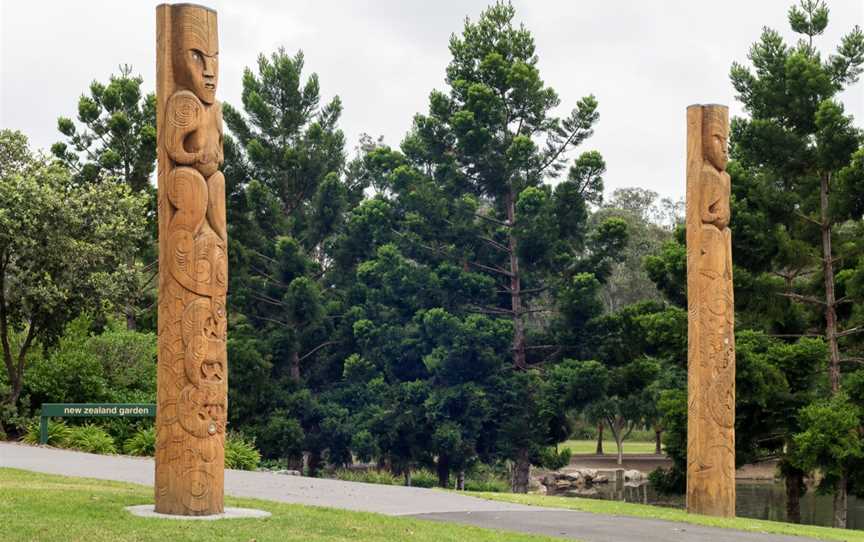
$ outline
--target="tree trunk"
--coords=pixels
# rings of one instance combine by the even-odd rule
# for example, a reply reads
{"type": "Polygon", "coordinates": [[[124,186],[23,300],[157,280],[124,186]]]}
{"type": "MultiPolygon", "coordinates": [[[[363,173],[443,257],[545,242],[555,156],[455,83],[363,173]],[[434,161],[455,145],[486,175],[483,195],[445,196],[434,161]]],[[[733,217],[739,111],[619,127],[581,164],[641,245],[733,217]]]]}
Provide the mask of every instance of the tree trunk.
{"type": "Polygon", "coordinates": [[[444,454],[439,455],[436,463],[438,480],[438,486],[442,488],[449,488],[449,483],[450,469],[449,458],[444,454]]]}
{"type": "Polygon", "coordinates": [[[126,324],[127,330],[132,331],[137,330],[137,326],[134,308],[132,307],[131,302],[125,309],[126,324]]]}
{"type": "Polygon", "coordinates": [[[511,188],[506,199],[507,221],[511,228],[508,234],[511,309],[514,326],[514,330],[512,347],[513,351],[513,361],[516,368],[523,369],[527,367],[524,323],[522,319],[523,308],[522,304],[521,279],[518,254],[518,242],[512,230],[515,223],[515,195],[511,188]]]}
{"type": "Polygon", "coordinates": [[[833,500],[833,527],[845,529],[847,526],[847,510],[848,506],[847,481],[847,477],[843,476],[836,482],[833,500]]]}
{"type": "Polygon", "coordinates": [[[10,392],[0,403],[15,408],[23,389],[23,381],[26,357],[36,335],[36,328],[31,322],[28,328],[26,336],[18,351],[17,356],[13,355],[12,347],[9,340],[9,328],[7,321],[5,294],[2,290],[4,286],[0,279],[0,342],[2,342],[2,355],[6,366],[10,392]]]}
{"type": "Polygon", "coordinates": [[[792,523],[801,523],[801,518],[800,505],[801,489],[803,485],[803,479],[804,473],[800,470],[789,467],[785,476],[785,485],[787,501],[786,504],[786,521],[792,523]]]}
{"type": "Polygon", "coordinates": [[[663,430],[655,427],[655,455],[662,455],[662,434],[663,430]]]}
{"type": "Polygon", "coordinates": [[[406,487],[411,487],[412,485],[412,474],[411,469],[410,467],[406,467],[403,471],[404,481],[406,487]]]}
{"type": "Polygon", "coordinates": [[[465,473],[464,469],[460,469],[457,473],[456,490],[464,491],[465,487],[465,473]]]}
{"type": "Polygon", "coordinates": [[[826,340],[829,347],[830,359],[829,372],[832,394],[836,394],[840,388],[840,357],[837,333],[837,323],[832,241],[831,237],[832,229],[829,214],[829,203],[828,199],[830,174],[821,174],[820,202],[821,212],[821,237],[823,253],[823,261],[825,297],[826,340]]]}
{"type": "Polygon", "coordinates": [[[292,382],[296,383],[300,383],[300,367],[299,352],[295,350],[291,355],[290,366],[290,371],[289,375],[292,382]]]}
{"type": "Polygon", "coordinates": [[[10,341],[10,327],[8,323],[7,307],[5,287],[6,286],[5,263],[0,270],[0,342],[2,342],[2,354],[4,363],[7,373],[7,381],[9,382],[10,390],[9,394],[4,398],[0,404],[15,406],[20,395],[22,386],[21,377],[17,368],[10,341]]]}
{"type": "MultiPolygon", "coordinates": [[[[512,229],[515,225],[515,195],[511,184],[506,197],[506,205],[507,221],[510,226],[508,233],[508,241],[511,307],[513,323],[513,339],[512,343],[513,363],[517,370],[527,369],[526,342],[524,324],[522,319],[523,313],[520,269],[518,254],[518,241],[512,229]]],[[[529,452],[525,446],[517,450],[517,457],[514,467],[512,486],[513,491],[517,493],[527,493],[530,470],[529,452]]]]}
{"type": "MultiPolygon", "coordinates": [[[[131,331],[135,331],[137,328],[136,316],[135,312],[134,303],[138,296],[137,286],[133,299],[129,299],[124,309],[126,321],[127,330],[131,331]]],[[[134,256],[129,256],[127,259],[127,265],[131,270],[134,266],[134,256]]]]}
{"type": "MultiPolygon", "coordinates": [[[[825,304],[826,338],[829,349],[829,374],[832,396],[839,392],[841,377],[836,308],[835,281],[834,277],[832,239],[831,240],[832,229],[829,211],[830,173],[821,173],[820,182],[821,237],[823,256],[823,276],[825,291],[825,304]]],[[[846,528],[846,523],[848,499],[847,494],[847,480],[845,473],[836,484],[833,505],[833,526],[839,528],[846,528]]]]}
{"type": "Polygon", "coordinates": [[[514,493],[527,493],[529,488],[530,466],[530,462],[527,449],[520,449],[517,454],[513,467],[511,484],[511,488],[514,493]]]}
{"type": "Polygon", "coordinates": [[[321,462],[321,455],[320,451],[311,451],[308,455],[308,460],[307,464],[308,468],[308,472],[307,475],[311,477],[317,477],[320,468],[321,462]]]}
{"type": "Polygon", "coordinates": [[[623,465],[623,442],[624,438],[623,433],[623,427],[618,419],[609,419],[610,430],[613,432],[613,437],[616,443],[617,451],[617,465],[623,465]]]}
{"type": "Polygon", "coordinates": [[[597,435],[596,455],[604,455],[603,444],[604,427],[604,423],[602,421],[598,424],[597,431],[597,435]]]}

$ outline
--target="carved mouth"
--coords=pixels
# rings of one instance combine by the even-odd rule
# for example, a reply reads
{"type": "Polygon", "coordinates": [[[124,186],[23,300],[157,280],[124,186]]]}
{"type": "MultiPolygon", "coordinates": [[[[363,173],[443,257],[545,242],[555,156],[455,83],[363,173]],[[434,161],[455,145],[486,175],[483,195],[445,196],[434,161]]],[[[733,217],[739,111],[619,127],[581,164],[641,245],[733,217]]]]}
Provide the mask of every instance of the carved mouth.
{"type": "Polygon", "coordinates": [[[216,87],[215,83],[209,82],[205,82],[204,85],[205,88],[209,90],[215,90],[216,87]]]}

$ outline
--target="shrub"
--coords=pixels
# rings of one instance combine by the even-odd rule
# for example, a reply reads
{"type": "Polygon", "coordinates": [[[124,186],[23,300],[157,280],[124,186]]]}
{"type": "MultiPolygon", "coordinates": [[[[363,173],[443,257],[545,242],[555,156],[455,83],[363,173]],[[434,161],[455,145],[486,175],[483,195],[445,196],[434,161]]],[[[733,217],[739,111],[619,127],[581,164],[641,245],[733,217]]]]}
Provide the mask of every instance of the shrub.
{"type": "Polygon", "coordinates": [[[305,439],[305,434],[298,420],[292,417],[283,410],[276,410],[267,418],[266,422],[253,428],[255,438],[255,442],[266,457],[273,458],[300,459],[303,453],[303,443],[305,439]]]}
{"type": "Polygon", "coordinates": [[[336,479],[345,481],[389,485],[401,485],[401,479],[387,471],[338,469],[332,473],[332,477],[336,479]]]}
{"type": "MultiPolygon", "coordinates": [[[[155,401],[156,387],[156,334],[122,330],[122,323],[110,320],[106,329],[99,335],[92,334],[93,319],[85,313],[68,323],[56,346],[46,350],[46,354],[36,356],[29,362],[25,377],[25,391],[30,394],[34,405],[46,402],[121,402],[130,403],[155,401]]],[[[129,420],[116,420],[123,423],[129,420]]]]}
{"type": "Polygon", "coordinates": [[[66,447],[72,448],[86,452],[100,454],[115,454],[117,451],[113,438],[101,427],[92,424],[70,427],[66,447]]]}
{"type": "Polygon", "coordinates": [[[254,443],[254,439],[247,437],[241,433],[232,432],[227,435],[225,446],[225,467],[230,469],[247,470],[256,470],[260,464],[261,456],[254,443]]]}
{"type": "Polygon", "coordinates": [[[156,434],[155,427],[149,427],[138,431],[131,437],[124,442],[123,446],[123,450],[125,454],[137,456],[152,456],[155,454],[156,434]]]}
{"type": "Polygon", "coordinates": [[[266,459],[262,459],[259,465],[259,470],[273,471],[286,470],[291,470],[287,460],[283,458],[275,459],[268,459],[264,458],[266,459]]]}
{"type": "Polygon", "coordinates": [[[668,469],[659,467],[648,474],[648,479],[650,484],[658,493],[666,495],[679,495],[684,493],[686,489],[686,474],[679,468],[674,466],[668,469]]]}
{"type": "Polygon", "coordinates": [[[550,470],[558,470],[568,465],[572,455],[570,448],[565,447],[559,451],[553,448],[546,448],[540,451],[539,465],[550,470]]]}
{"type": "Polygon", "coordinates": [[[412,472],[411,483],[413,487],[430,488],[437,486],[438,480],[437,475],[428,469],[420,469],[412,472]]]}
{"type": "MultiPolygon", "coordinates": [[[[47,444],[58,447],[65,447],[70,437],[70,428],[62,421],[57,421],[50,419],[48,421],[48,440],[47,444]]],[[[22,441],[28,444],[39,444],[40,440],[40,424],[38,419],[27,424],[25,433],[22,438],[22,441]]]]}

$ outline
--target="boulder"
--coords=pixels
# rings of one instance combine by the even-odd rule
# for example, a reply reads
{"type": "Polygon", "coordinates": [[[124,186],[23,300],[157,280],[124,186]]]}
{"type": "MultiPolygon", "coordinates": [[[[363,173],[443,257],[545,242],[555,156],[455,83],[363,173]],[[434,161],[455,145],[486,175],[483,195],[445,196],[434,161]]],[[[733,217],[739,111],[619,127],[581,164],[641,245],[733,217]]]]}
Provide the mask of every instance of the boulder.
{"type": "Polygon", "coordinates": [[[579,471],[583,477],[587,478],[593,481],[598,475],[598,473],[597,469],[588,468],[584,468],[579,471]]]}
{"type": "Polygon", "coordinates": [[[539,495],[547,495],[548,491],[546,485],[540,484],[537,489],[530,491],[529,492],[529,493],[539,495]]]}
{"type": "Polygon", "coordinates": [[[626,470],[624,473],[624,481],[642,481],[645,477],[643,473],[637,470],[626,470]]]}
{"type": "Polygon", "coordinates": [[[569,481],[574,482],[584,481],[583,477],[579,471],[572,472],[565,472],[558,475],[560,479],[565,479],[569,481]]]}

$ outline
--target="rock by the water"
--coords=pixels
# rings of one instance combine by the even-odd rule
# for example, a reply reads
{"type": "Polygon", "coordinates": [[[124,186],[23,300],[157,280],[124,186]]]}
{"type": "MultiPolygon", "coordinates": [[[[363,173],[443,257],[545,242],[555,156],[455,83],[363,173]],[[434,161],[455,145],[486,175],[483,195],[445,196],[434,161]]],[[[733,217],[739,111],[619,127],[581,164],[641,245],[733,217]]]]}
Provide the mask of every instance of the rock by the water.
{"type": "Polygon", "coordinates": [[[624,481],[640,481],[645,478],[644,474],[640,471],[636,470],[626,470],[624,473],[624,481]]]}

